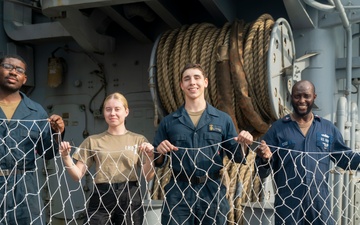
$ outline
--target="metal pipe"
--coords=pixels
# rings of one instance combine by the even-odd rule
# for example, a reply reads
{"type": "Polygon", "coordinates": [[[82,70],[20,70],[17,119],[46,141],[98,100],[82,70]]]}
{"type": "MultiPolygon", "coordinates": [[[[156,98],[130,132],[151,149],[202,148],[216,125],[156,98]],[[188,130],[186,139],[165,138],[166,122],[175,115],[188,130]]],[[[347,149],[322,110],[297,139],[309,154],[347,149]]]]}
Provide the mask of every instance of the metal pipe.
{"type": "MultiPolygon", "coordinates": [[[[345,93],[347,97],[348,103],[347,101],[348,106],[348,110],[351,110],[351,92],[352,82],[351,84],[352,78],[352,46],[353,48],[352,39],[352,33],[351,24],[350,24],[346,14],[343,6],[340,0],[334,0],[334,3],[337,10],[343,23],[344,28],[346,32],[347,44],[347,50],[346,71],[346,91],[345,93]]],[[[348,116],[347,121],[351,121],[350,118],[350,113],[348,113],[348,116]]]]}
{"type": "Polygon", "coordinates": [[[318,2],[314,0],[304,0],[304,4],[305,3],[310,6],[321,11],[324,11],[331,12],[335,11],[335,7],[332,5],[323,4],[318,2]]]}
{"type": "MultiPolygon", "coordinates": [[[[333,176],[333,197],[332,202],[334,221],[335,219],[336,224],[342,224],[340,223],[342,216],[343,201],[342,198],[343,198],[342,191],[342,184],[343,171],[341,168],[337,167],[332,171],[334,171],[333,176]]],[[[339,130],[342,134],[344,137],[345,135],[345,129],[347,114],[347,99],[344,97],[340,97],[338,101],[337,107],[336,118],[337,123],[336,125],[339,130]]]]}
{"type": "MultiPolygon", "coordinates": [[[[334,0],[334,4],[336,9],[339,13],[339,15],[342,21],[344,28],[346,32],[347,44],[347,49],[346,72],[346,89],[345,94],[347,99],[348,109],[351,112],[351,98],[352,76],[352,49],[353,45],[352,38],[352,30],[344,8],[340,0],[334,0]]],[[[342,210],[342,224],[348,224],[349,220],[354,215],[349,215],[349,210],[346,209],[347,205],[349,205],[349,199],[352,197],[348,194],[350,193],[348,185],[349,181],[349,172],[347,171],[344,175],[343,183],[345,187],[344,190],[345,194],[343,195],[348,197],[343,199],[342,210]]],[[[355,125],[351,123],[351,113],[348,112],[347,120],[350,127],[355,125]]],[[[350,141],[353,142],[354,140],[350,141]]],[[[351,147],[351,142],[350,145],[351,147]]]]}
{"type": "MultiPolygon", "coordinates": [[[[351,206],[355,205],[355,202],[353,196],[354,196],[355,190],[355,182],[354,180],[355,178],[351,170],[348,172],[349,176],[348,190],[349,202],[348,213],[349,219],[348,224],[352,224],[354,221],[354,207],[351,206]]],[[[351,149],[355,150],[356,142],[356,130],[358,123],[358,108],[357,103],[353,102],[352,101],[351,108],[351,117],[352,121],[351,134],[351,143],[350,145],[351,149]]]]}
{"type": "Polygon", "coordinates": [[[350,148],[354,150],[355,150],[355,146],[356,138],[355,134],[356,130],[356,126],[355,126],[358,122],[358,108],[357,103],[353,102],[352,101],[351,108],[351,122],[352,126],[351,127],[350,148]]]}
{"type": "MultiPolygon", "coordinates": [[[[337,167],[339,170],[343,171],[342,182],[339,182],[340,185],[342,185],[342,203],[341,212],[342,210],[341,217],[341,224],[348,224],[349,219],[348,208],[351,208],[349,203],[349,179],[350,181],[349,175],[349,171],[347,170],[342,170],[341,168],[337,167]]],[[[350,146],[352,141],[351,140],[351,123],[350,121],[346,121],[345,126],[345,131],[344,136],[346,146],[350,146]]]]}
{"type": "Polygon", "coordinates": [[[355,126],[355,141],[356,139],[355,145],[355,149],[353,149],[357,152],[360,152],[360,125],[358,122],[355,126]]]}

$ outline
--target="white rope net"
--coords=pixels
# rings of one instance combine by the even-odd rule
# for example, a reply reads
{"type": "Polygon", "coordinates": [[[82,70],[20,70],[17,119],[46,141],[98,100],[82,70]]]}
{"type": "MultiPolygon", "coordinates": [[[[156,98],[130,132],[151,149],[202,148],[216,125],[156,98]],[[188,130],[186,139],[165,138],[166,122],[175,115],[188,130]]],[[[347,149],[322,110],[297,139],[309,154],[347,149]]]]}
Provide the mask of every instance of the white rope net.
{"type": "MultiPolygon", "coordinates": [[[[256,143],[243,163],[236,163],[229,157],[225,157],[222,163],[217,163],[219,157],[229,150],[222,148],[222,143],[195,149],[182,149],[167,156],[169,162],[162,168],[158,168],[154,177],[150,182],[146,182],[139,166],[134,166],[133,170],[136,174],[137,183],[130,182],[110,184],[94,185],[94,179],[104,165],[100,165],[97,172],[94,167],[88,168],[87,173],[80,182],[73,181],[69,176],[60,156],[56,155],[53,159],[48,160],[38,155],[40,147],[46,153],[55,151],[57,143],[53,138],[49,124],[45,121],[0,121],[1,138],[0,145],[0,224],[82,224],[86,224],[100,214],[105,218],[103,224],[143,224],[160,225],[163,218],[163,224],[276,224],[322,224],[339,224],[358,225],[360,220],[360,192],[359,177],[356,171],[347,171],[337,168],[336,163],[329,163],[332,156],[327,153],[303,152],[296,150],[278,148],[273,154],[285,159],[272,169],[268,178],[260,178],[255,165],[255,157],[256,143]],[[23,219],[30,214],[30,220],[23,219]],[[219,169],[221,173],[215,174],[219,169]],[[88,210],[92,205],[92,211],[88,210]]],[[[124,162],[136,164],[134,157],[130,157],[126,149],[117,149],[120,154],[119,158],[111,158],[110,149],[108,159],[116,163],[124,162]]],[[[112,174],[129,175],[118,168],[113,168],[112,174]]],[[[78,149],[77,146],[72,146],[73,151],[94,151],[89,149],[78,149]]],[[[142,162],[142,155],[138,155],[142,162]]],[[[138,152],[132,151],[135,156],[138,152]]],[[[357,153],[354,157],[360,157],[357,153]]],[[[348,160],[359,160],[354,158],[348,160]]]]}

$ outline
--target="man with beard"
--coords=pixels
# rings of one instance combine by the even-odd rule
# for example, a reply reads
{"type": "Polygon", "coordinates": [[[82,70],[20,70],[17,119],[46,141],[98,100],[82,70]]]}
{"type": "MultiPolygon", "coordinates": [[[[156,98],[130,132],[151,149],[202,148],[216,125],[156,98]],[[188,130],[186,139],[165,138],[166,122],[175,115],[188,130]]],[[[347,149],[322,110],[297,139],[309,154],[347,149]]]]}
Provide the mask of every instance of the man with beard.
{"type": "Polygon", "coordinates": [[[334,225],[335,222],[331,214],[331,211],[329,187],[333,186],[329,182],[330,159],[335,165],[347,170],[355,170],[359,169],[360,159],[360,155],[351,150],[344,142],[341,134],[337,128],[329,121],[317,115],[313,114],[312,109],[316,98],[315,87],[310,81],[303,80],[296,83],[292,88],[291,101],[294,110],[292,113],[275,122],[264,136],[260,146],[257,149],[256,164],[260,178],[266,178],[272,171],[275,184],[275,224],[294,224],[303,225],[307,224],[326,225],[334,225]]]}
{"type": "Polygon", "coordinates": [[[8,55],[0,59],[0,159],[0,224],[17,225],[27,225],[31,224],[36,225],[47,224],[43,217],[45,215],[41,207],[42,203],[39,191],[40,186],[37,172],[39,169],[36,165],[37,155],[42,155],[46,159],[52,159],[58,150],[57,136],[64,133],[65,128],[63,119],[57,115],[48,116],[48,115],[41,105],[28,98],[20,89],[27,82],[26,67],[26,63],[20,56],[12,55],[8,55]]]}

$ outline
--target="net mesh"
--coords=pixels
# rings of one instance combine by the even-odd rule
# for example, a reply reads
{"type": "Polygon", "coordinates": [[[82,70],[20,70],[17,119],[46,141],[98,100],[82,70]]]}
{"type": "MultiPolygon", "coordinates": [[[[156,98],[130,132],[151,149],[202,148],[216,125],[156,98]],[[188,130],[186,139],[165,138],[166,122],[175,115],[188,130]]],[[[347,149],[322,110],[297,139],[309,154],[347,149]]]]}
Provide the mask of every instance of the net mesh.
{"type": "MultiPolygon", "coordinates": [[[[129,182],[94,185],[94,179],[104,165],[100,165],[97,172],[94,167],[88,168],[84,177],[78,182],[73,181],[69,176],[60,156],[56,155],[53,159],[49,160],[39,154],[54,153],[57,143],[47,121],[1,121],[0,126],[2,133],[0,144],[0,224],[81,224],[95,218],[101,212],[107,224],[132,224],[136,222],[142,224],[161,224],[162,218],[164,224],[275,224],[275,220],[280,224],[346,224],[357,225],[360,218],[360,192],[359,177],[356,171],[348,171],[338,168],[336,159],[358,160],[359,154],[355,154],[353,159],[343,152],[341,157],[335,157],[323,152],[302,152],[297,150],[277,148],[273,153],[279,160],[278,165],[269,170],[269,164],[260,165],[258,169],[255,165],[255,153],[258,143],[251,146],[246,161],[235,163],[231,157],[224,157],[222,164],[217,162],[216,157],[229,150],[222,147],[222,143],[195,149],[179,148],[179,152],[169,154],[167,163],[164,167],[156,169],[155,177],[148,183],[139,168],[134,166],[137,176],[138,183],[129,182]],[[269,171],[269,176],[263,177],[263,170],[269,171]],[[210,150],[215,148],[215,152],[209,155],[210,150]],[[95,206],[90,213],[89,206],[95,206]],[[205,161],[210,166],[202,166],[205,161]],[[25,219],[28,214],[30,219],[25,219]],[[220,171],[217,175],[214,171],[220,171]]],[[[119,156],[127,158],[130,163],[133,158],[124,153],[119,156]]],[[[113,168],[113,173],[124,173],[118,168],[113,168]]],[[[112,158],[109,152],[108,159],[118,162],[118,158],[112,158]]],[[[76,146],[72,146],[72,153],[79,150],[76,146]]],[[[119,153],[129,151],[125,149],[118,149],[119,153]]],[[[93,151],[88,148],[81,151],[93,151]]]]}

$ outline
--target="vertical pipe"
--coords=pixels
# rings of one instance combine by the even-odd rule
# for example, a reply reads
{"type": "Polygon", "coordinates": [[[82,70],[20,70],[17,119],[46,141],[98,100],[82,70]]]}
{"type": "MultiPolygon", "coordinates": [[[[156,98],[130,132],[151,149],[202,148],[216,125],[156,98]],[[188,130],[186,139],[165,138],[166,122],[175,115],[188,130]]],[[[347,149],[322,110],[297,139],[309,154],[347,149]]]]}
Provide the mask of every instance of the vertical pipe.
{"type": "MultiPolygon", "coordinates": [[[[341,186],[342,196],[342,206],[341,210],[342,210],[341,224],[349,224],[349,220],[348,209],[352,207],[350,207],[349,196],[349,183],[350,179],[348,170],[342,170],[342,169],[338,167],[339,170],[343,171],[343,181],[338,183],[343,186],[341,186]]],[[[351,140],[351,123],[350,121],[346,121],[345,126],[344,138],[346,146],[350,146],[351,140]]]]}
{"type": "MultiPolygon", "coordinates": [[[[347,97],[348,110],[352,111],[351,110],[351,98],[352,76],[352,50],[353,46],[352,37],[352,30],[343,5],[340,0],[334,0],[334,4],[336,9],[339,13],[339,15],[343,23],[344,28],[346,32],[346,37],[347,49],[346,53],[347,57],[346,64],[346,91],[345,93],[347,97]]],[[[352,197],[349,194],[348,184],[349,180],[349,172],[346,172],[344,178],[344,184],[345,188],[344,189],[344,196],[348,197],[343,199],[343,211],[342,224],[348,224],[349,220],[349,218],[352,218],[352,215],[348,215],[348,211],[349,212],[346,208],[349,204],[350,203],[346,201],[352,197]]],[[[349,113],[347,117],[348,124],[349,122],[351,127],[355,125],[351,123],[351,113],[349,113]]],[[[353,142],[354,140],[350,141],[353,142]]]]}
{"type": "Polygon", "coordinates": [[[355,126],[355,149],[353,149],[357,152],[360,152],[360,125],[358,122],[355,126]]]}
{"type": "MultiPolygon", "coordinates": [[[[337,167],[334,171],[333,180],[332,185],[333,183],[333,199],[332,204],[333,210],[333,214],[336,224],[341,224],[340,222],[342,218],[342,210],[343,206],[342,193],[342,185],[343,171],[342,169],[337,167]]],[[[337,127],[344,137],[345,135],[345,127],[347,115],[347,99],[344,97],[340,97],[338,101],[336,117],[337,119],[337,127]]]]}
{"type": "MultiPolygon", "coordinates": [[[[355,201],[354,197],[355,189],[355,178],[352,171],[349,171],[349,184],[347,185],[348,189],[349,202],[348,213],[349,223],[347,224],[352,224],[354,220],[354,211],[355,201]]],[[[352,101],[351,107],[352,105],[351,112],[351,118],[352,122],[351,133],[351,143],[350,145],[351,149],[355,150],[356,142],[356,127],[358,124],[358,107],[356,103],[352,101]]]]}

